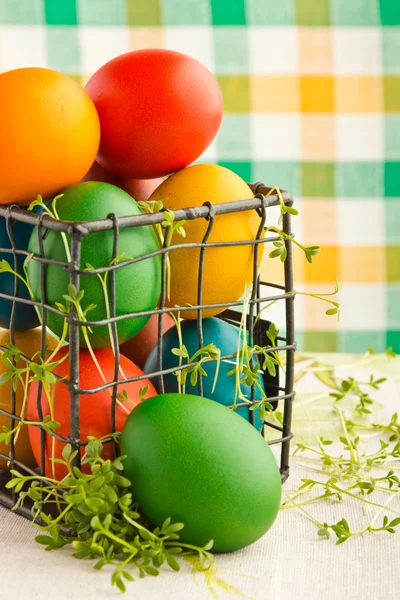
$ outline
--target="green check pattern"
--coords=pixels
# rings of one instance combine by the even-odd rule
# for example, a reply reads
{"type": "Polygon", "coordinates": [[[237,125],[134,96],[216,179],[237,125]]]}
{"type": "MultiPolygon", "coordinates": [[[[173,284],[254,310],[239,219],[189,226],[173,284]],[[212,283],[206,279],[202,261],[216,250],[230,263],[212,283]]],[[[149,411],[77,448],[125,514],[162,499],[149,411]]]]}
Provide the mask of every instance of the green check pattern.
{"type": "MultiPolygon", "coordinates": [[[[218,136],[199,161],[217,163],[232,169],[248,181],[262,181],[291,191],[301,215],[295,219],[294,232],[305,245],[320,244],[323,250],[311,266],[295,252],[295,278],[297,291],[324,293],[331,291],[337,276],[340,283],[341,321],[324,315],[324,305],[305,296],[296,297],[297,337],[301,350],[363,352],[370,346],[381,352],[389,346],[400,353],[400,0],[0,0],[0,71],[26,66],[43,66],[62,71],[84,85],[93,72],[112,57],[128,51],[148,47],[170,48],[191,55],[216,74],[224,96],[225,116],[218,136]]],[[[266,257],[262,267],[263,277],[270,280],[281,278],[280,264],[266,257]]],[[[269,315],[281,325],[283,316],[272,306],[269,315]]]]}

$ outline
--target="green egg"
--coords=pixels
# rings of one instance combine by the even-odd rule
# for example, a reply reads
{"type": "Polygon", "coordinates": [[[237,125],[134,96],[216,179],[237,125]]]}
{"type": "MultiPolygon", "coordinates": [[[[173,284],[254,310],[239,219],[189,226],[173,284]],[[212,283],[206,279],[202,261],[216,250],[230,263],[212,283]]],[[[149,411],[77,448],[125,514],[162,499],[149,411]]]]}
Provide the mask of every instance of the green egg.
{"type": "MultiPolygon", "coordinates": [[[[106,219],[111,212],[118,217],[141,214],[141,210],[131,196],[114,185],[100,182],[86,182],[72,186],[64,191],[62,196],[57,200],[56,209],[60,219],[71,221],[88,221],[106,219]]],[[[159,255],[118,269],[115,273],[116,291],[116,315],[120,316],[154,309],[159,299],[161,284],[161,260],[159,255]]],[[[117,256],[121,255],[121,261],[141,256],[158,250],[160,246],[154,230],[151,226],[119,229],[117,256]]],[[[112,230],[90,233],[83,238],[81,246],[81,268],[85,269],[89,265],[98,268],[110,266],[113,255],[114,232],[112,230]]],[[[80,305],[83,310],[90,305],[96,305],[87,315],[87,321],[99,321],[107,318],[106,298],[102,284],[97,274],[87,275],[80,276],[80,289],[85,293],[80,305]]],[[[69,274],[63,267],[57,264],[48,264],[46,268],[45,289],[47,302],[55,308],[59,302],[65,304],[64,294],[68,294],[69,274]]],[[[44,257],[61,261],[67,261],[64,241],[60,233],[55,231],[48,231],[43,242],[44,257]]],[[[145,326],[149,316],[131,318],[117,322],[117,328],[119,343],[129,340],[145,326]]],[[[93,328],[88,334],[93,348],[106,348],[111,346],[110,333],[107,324],[93,328]]],[[[41,299],[40,263],[32,260],[28,264],[28,275],[36,301],[41,299]]],[[[47,311],[47,325],[56,335],[61,336],[64,322],[63,317],[51,311],[47,311]]],[[[38,231],[35,227],[30,238],[28,250],[39,255],[38,231]]],[[[110,303],[110,274],[106,282],[108,300],[110,303]]],[[[87,346],[81,328],[80,337],[80,346],[87,346]]],[[[70,247],[69,235],[66,235],[70,247]]]]}
{"type": "Polygon", "coordinates": [[[168,516],[175,522],[182,522],[186,527],[179,533],[181,542],[202,546],[214,539],[213,552],[229,552],[251,545],[266,533],[277,517],[281,500],[281,478],[276,460],[269,446],[254,427],[236,413],[214,401],[197,396],[180,394],[165,394],[150,398],[137,406],[129,416],[122,432],[121,453],[126,456],[124,463],[125,474],[132,483],[132,492],[143,512],[153,524],[159,527],[168,516]]]}

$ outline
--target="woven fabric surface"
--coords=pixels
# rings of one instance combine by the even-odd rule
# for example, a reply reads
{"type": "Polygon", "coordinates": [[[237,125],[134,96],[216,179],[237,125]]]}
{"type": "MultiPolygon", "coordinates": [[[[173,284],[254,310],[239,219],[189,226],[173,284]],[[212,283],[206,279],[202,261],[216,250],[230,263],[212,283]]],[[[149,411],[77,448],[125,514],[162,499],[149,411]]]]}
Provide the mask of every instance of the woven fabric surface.
{"type": "MultiPolygon", "coordinates": [[[[299,253],[295,253],[295,290],[322,293],[332,291],[336,276],[340,283],[341,320],[327,316],[315,299],[297,297],[297,339],[301,349],[355,352],[362,352],[372,345],[379,352],[390,346],[400,352],[400,2],[394,0],[171,0],[0,0],[0,71],[26,66],[45,66],[66,73],[84,85],[93,72],[112,57],[130,50],[151,47],[175,49],[195,57],[216,74],[224,95],[225,116],[217,139],[199,160],[228,166],[248,181],[262,181],[291,191],[301,215],[295,219],[294,232],[304,244],[322,246],[322,252],[310,266],[299,253]]],[[[281,277],[278,264],[266,258],[263,264],[263,279],[273,280],[281,277]]]]}

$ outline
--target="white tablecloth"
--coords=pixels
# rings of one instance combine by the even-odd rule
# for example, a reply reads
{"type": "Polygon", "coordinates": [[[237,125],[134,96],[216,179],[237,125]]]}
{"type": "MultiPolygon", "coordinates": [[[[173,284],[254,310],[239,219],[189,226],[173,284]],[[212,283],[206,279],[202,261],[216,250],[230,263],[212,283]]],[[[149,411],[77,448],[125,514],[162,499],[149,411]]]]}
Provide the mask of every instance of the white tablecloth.
{"type": "MultiPolygon", "coordinates": [[[[169,599],[196,600],[214,598],[223,599],[233,597],[259,599],[331,600],[345,598],[354,599],[389,600],[400,599],[400,532],[395,535],[384,533],[362,535],[336,547],[334,538],[328,541],[318,538],[315,526],[296,509],[281,510],[274,525],[263,539],[245,550],[218,557],[216,567],[205,575],[199,574],[194,577],[190,565],[184,564],[181,572],[176,574],[164,568],[159,578],[148,578],[128,584],[128,590],[125,596],[137,600],[169,599]]],[[[110,586],[110,573],[93,571],[93,562],[72,559],[68,549],[47,552],[33,540],[37,532],[28,521],[0,507],[0,569],[1,577],[0,598],[28,600],[85,600],[123,597],[118,590],[110,586]]],[[[354,369],[354,358],[337,355],[324,355],[323,360],[348,366],[338,368],[339,374],[382,374],[390,379],[375,396],[383,405],[383,413],[390,416],[394,411],[400,409],[400,358],[389,361],[379,359],[368,365],[354,369]]],[[[328,502],[313,505],[312,513],[321,521],[336,522],[344,515],[353,524],[360,521],[360,502],[349,500],[340,505],[328,502]]],[[[304,399],[323,388],[314,377],[306,376],[297,386],[304,399]]],[[[287,494],[294,490],[301,477],[310,475],[293,462],[290,477],[284,487],[287,494]]],[[[308,435],[302,409],[299,403],[294,412],[294,430],[299,439],[308,435]]],[[[317,413],[320,430],[329,432],[331,416],[317,413]]],[[[400,499],[396,498],[390,506],[400,512],[400,499]]],[[[315,422],[316,418],[310,403],[310,412],[315,422]]]]}

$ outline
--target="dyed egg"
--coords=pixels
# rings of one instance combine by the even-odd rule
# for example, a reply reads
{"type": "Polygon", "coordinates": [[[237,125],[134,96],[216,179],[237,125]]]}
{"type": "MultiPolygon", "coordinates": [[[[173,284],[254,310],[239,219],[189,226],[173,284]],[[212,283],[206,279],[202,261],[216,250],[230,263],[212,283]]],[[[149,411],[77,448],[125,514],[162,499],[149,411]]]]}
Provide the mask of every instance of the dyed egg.
{"type": "MultiPolygon", "coordinates": [[[[33,329],[25,332],[17,331],[14,332],[14,344],[26,357],[39,363],[40,359],[38,354],[41,347],[41,329],[33,329]]],[[[28,429],[25,425],[19,431],[17,435],[14,439],[15,447],[15,458],[29,468],[35,468],[38,464],[36,460],[30,444],[28,433],[28,429]]],[[[0,407],[11,414],[12,408],[12,385],[11,381],[7,381],[0,386],[0,407]]],[[[15,415],[27,417],[27,405],[24,392],[24,387],[20,381],[17,382],[16,395],[15,415]]],[[[11,343],[10,332],[3,329],[0,333],[0,346],[6,346],[11,343]]],[[[48,350],[54,350],[57,346],[57,341],[49,332],[46,336],[46,345],[48,350]]],[[[3,426],[10,428],[10,418],[0,412],[0,431],[3,426]]],[[[4,442],[0,442],[0,453],[8,457],[11,447],[4,442]]],[[[0,377],[9,371],[6,365],[0,359],[0,377]]],[[[28,364],[21,358],[15,365],[23,370],[28,364]]],[[[0,457],[0,469],[8,469],[7,460],[0,457]]],[[[0,355],[4,352],[0,351],[0,355]]]]}
{"type": "Polygon", "coordinates": [[[1,158],[0,179],[0,204],[28,204],[39,194],[46,198],[53,196],[66,187],[78,183],[88,170],[96,157],[100,140],[100,128],[99,119],[94,105],[87,93],[71,78],[50,69],[38,68],[20,68],[0,74],[0,154],[1,158]]]}
{"type": "MultiPolygon", "coordinates": [[[[234,404],[236,380],[234,375],[226,375],[235,367],[235,358],[221,362],[217,382],[213,393],[212,389],[217,366],[215,362],[209,362],[202,365],[207,375],[202,377],[203,389],[203,396],[227,406],[234,404]]],[[[239,341],[239,334],[238,329],[223,320],[215,318],[203,319],[203,347],[213,343],[221,352],[221,356],[233,354],[237,352],[239,341]]],[[[170,369],[179,365],[179,357],[172,353],[173,348],[180,348],[177,328],[175,326],[163,335],[162,346],[162,363],[163,369],[170,369]]],[[[182,344],[187,348],[190,358],[199,349],[198,342],[197,321],[181,321],[182,344]]],[[[256,411],[250,411],[247,405],[234,410],[249,422],[254,414],[254,425],[260,431],[263,424],[256,411]]],[[[154,347],[145,363],[144,372],[150,374],[158,370],[157,358],[158,354],[157,347],[154,347]]],[[[164,388],[166,393],[178,392],[178,378],[172,373],[164,375],[164,388]]],[[[189,394],[198,394],[198,385],[191,385],[189,376],[186,382],[185,392],[189,394]]],[[[251,386],[240,384],[241,391],[247,399],[251,400],[251,386]]],[[[255,399],[259,401],[262,397],[260,389],[255,388],[255,399]]],[[[264,391],[264,385],[261,371],[259,382],[264,391]]],[[[158,378],[153,378],[153,383],[158,390],[158,378]]],[[[243,402],[238,398],[237,403],[243,402]]]]}
{"type": "MultiPolygon", "coordinates": [[[[88,442],[88,436],[99,438],[108,436],[112,431],[112,389],[108,388],[93,393],[80,395],[80,439],[88,442]]],[[[148,386],[146,397],[149,398],[157,393],[151,383],[147,379],[127,382],[123,379],[142,376],[142,371],[125,357],[121,356],[119,377],[120,383],[116,391],[119,395],[125,390],[129,398],[118,403],[115,409],[115,419],[116,431],[121,432],[128,414],[141,401],[140,390],[148,386]]],[[[115,357],[111,349],[96,351],[96,358],[101,370],[100,372],[88,350],[81,349],[79,359],[80,389],[89,390],[100,387],[104,384],[103,374],[107,383],[114,380],[115,357]]],[[[54,419],[61,424],[55,432],[66,438],[70,435],[70,396],[68,388],[63,382],[58,381],[50,385],[49,394],[54,393],[54,419]]],[[[65,445],[61,440],[55,439],[53,447],[53,437],[49,434],[45,435],[45,472],[48,477],[54,477],[60,480],[68,474],[65,465],[53,462],[51,458],[61,459],[65,445]]],[[[34,381],[29,388],[28,407],[28,418],[33,421],[39,421],[37,405],[38,382],[34,381]]],[[[34,426],[27,426],[29,437],[36,460],[40,462],[40,429],[34,426]]],[[[68,357],[57,366],[53,372],[60,377],[66,379],[70,377],[70,361],[68,357]]],[[[51,415],[47,393],[42,389],[40,404],[43,416],[51,415]]],[[[114,458],[113,444],[104,444],[102,459],[114,458]]],[[[69,351],[67,347],[60,350],[54,360],[60,360],[69,351]]],[[[90,472],[89,465],[83,465],[84,472],[90,472]]],[[[85,449],[81,447],[82,457],[85,449]]]]}
{"type": "Polygon", "coordinates": [[[104,65],[91,77],[85,88],[95,105],[100,118],[101,130],[101,141],[97,161],[106,169],[123,177],[149,179],[169,174],[185,167],[197,159],[206,149],[215,137],[221,123],[223,111],[223,100],[221,91],[215,78],[202,64],[187,55],[164,49],[146,49],[126,53],[111,60],[104,65]]]}
{"type": "Polygon", "coordinates": [[[179,532],[180,541],[202,547],[214,539],[213,552],[230,552],[252,544],[266,533],[277,517],[281,499],[281,479],[276,460],[270,448],[261,435],[250,424],[225,407],[207,399],[190,395],[166,394],[151,398],[137,406],[128,417],[122,432],[121,445],[125,475],[132,482],[132,493],[146,517],[158,527],[168,518],[184,524],[184,529],[179,532]]]}
{"type": "Polygon", "coordinates": [[[163,182],[163,178],[151,179],[132,179],[121,177],[105,170],[101,165],[96,162],[94,162],[91,168],[82,180],[83,181],[98,181],[112,184],[120,188],[132,196],[137,201],[147,201],[152,192],[163,182]]]}
{"type": "MultiPolygon", "coordinates": [[[[162,200],[166,209],[174,210],[199,206],[208,201],[216,204],[251,199],[254,195],[247,184],[235,173],[221,166],[202,164],[198,164],[182,170],[166,179],[150,196],[150,200],[162,200]]],[[[202,297],[202,304],[232,303],[239,300],[252,283],[253,275],[253,248],[250,244],[240,246],[214,247],[205,249],[203,276],[202,297]]],[[[199,248],[183,248],[169,253],[171,268],[171,292],[168,306],[198,305],[198,276],[200,252],[199,248]]],[[[216,216],[208,242],[231,242],[252,240],[256,239],[260,223],[260,218],[255,210],[216,216]]],[[[185,240],[175,231],[171,244],[202,242],[209,223],[204,219],[195,219],[186,222],[184,226],[186,233],[185,240]]],[[[203,317],[209,317],[221,313],[226,307],[203,309],[203,317]]],[[[181,316],[186,319],[197,319],[197,310],[182,311],[181,316]]],[[[259,244],[259,265],[263,254],[263,244],[259,244]]]]}
{"type": "MultiPolygon", "coordinates": [[[[120,346],[120,352],[142,369],[151,351],[156,344],[158,339],[158,327],[159,319],[157,315],[153,315],[148,322],[140,332],[132,338],[120,346]]],[[[174,326],[174,321],[168,314],[164,314],[162,321],[162,332],[164,333],[174,326]]]]}
{"type": "MultiPolygon", "coordinates": [[[[120,189],[110,184],[97,182],[84,182],[67,189],[57,203],[56,207],[60,219],[72,221],[87,221],[105,219],[111,212],[120,217],[142,214],[137,204],[130,196],[120,189]]],[[[156,256],[115,270],[116,292],[116,314],[120,316],[143,311],[154,310],[159,300],[161,285],[161,256],[156,256]]],[[[119,229],[118,256],[123,254],[122,261],[159,250],[159,243],[153,228],[149,225],[133,228],[119,229]]],[[[81,245],[81,268],[85,269],[89,265],[98,268],[110,266],[112,259],[114,231],[93,232],[85,236],[81,245]]],[[[80,289],[85,293],[80,305],[83,310],[90,305],[96,305],[86,316],[92,321],[107,319],[107,308],[103,286],[97,274],[80,276],[80,289]]],[[[65,303],[64,295],[68,294],[69,274],[61,265],[49,264],[46,270],[46,299],[53,307],[58,303],[65,303]]],[[[66,252],[61,233],[49,230],[43,242],[45,257],[66,262],[66,252]]],[[[121,344],[137,334],[149,320],[149,316],[142,316],[117,321],[118,340],[121,344]]],[[[110,331],[107,325],[95,327],[88,334],[91,344],[95,348],[111,347],[110,331]]],[[[28,272],[35,298],[41,299],[40,274],[40,264],[32,259],[28,265],[28,272]]],[[[47,325],[56,334],[61,336],[65,318],[48,310],[47,317],[47,325]]],[[[36,227],[29,242],[29,252],[39,253],[36,227]]],[[[80,334],[80,344],[85,347],[86,343],[81,329],[80,334]]],[[[109,286],[108,282],[107,286],[109,299],[109,286]]]]}
{"type": "MultiPolygon", "coordinates": [[[[14,327],[17,330],[26,330],[36,328],[39,324],[38,316],[34,307],[24,303],[16,303],[14,327]]],[[[33,226],[22,222],[13,221],[11,230],[15,245],[18,250],[27,250],[28,245],[33,228],[33,226]]],[[[13,302],[5,298],[0,297],[0,327],[10,329],[10,321],[13,302]]],[[[14,296],[14,275],[8,272],[0,272],[0,293],[14,296]]],[[[0,217],[0,247],[6,249],[11,249],[12,245],[7,232],[7,225],[5,217],[0,217]]],[[[26,300],[30,299],[28,288],[19,278],[18,283],[18,297],[26,300]]],[[[17,254],[18,267],[17,271],[21,276],[25,278],[23,266],[26,256],[21,254],[17,254]]],[[[6,260],[14,270],[14,258],[12,253],[0,252],[0,260],[6,260]]],[[[42,211],[41,207],[36,207],[32,210],[38,214],[42,211]]],[[[28,207],[19,207],[25,211],[28,207]]]]}

